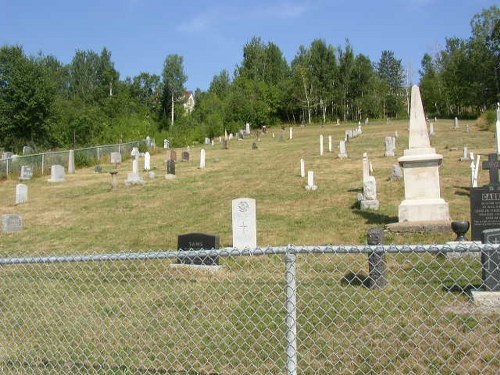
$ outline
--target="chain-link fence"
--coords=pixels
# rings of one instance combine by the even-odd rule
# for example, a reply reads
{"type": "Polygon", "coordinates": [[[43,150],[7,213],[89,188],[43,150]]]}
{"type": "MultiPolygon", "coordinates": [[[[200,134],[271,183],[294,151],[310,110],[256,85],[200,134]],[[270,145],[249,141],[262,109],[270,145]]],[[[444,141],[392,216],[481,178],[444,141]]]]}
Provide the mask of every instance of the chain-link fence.
{"type": "Polygon", "coordinates": [[[157,252],[61,257],[0,259],[0,373],[5,374],[253,374],[377,374],[382,373],[427,374],[498,374],[500,370],[500,316],[498,308],[479,306],[472,301],[471,291],[483,288],[480,251],[498,249],[497,245],[413,246],[375,246],[279,247],[249,250],[223,249],[200,253],[219,257],[220,267],[178,265],[179,258],[191,257],[201,252],[157,252]]]}
{"type": "MultiPolygon", "coordinates": [[[[37,154],[19,155],[14,155],[4,159],[0,159],[0,178],[11,176],[19,176],[22,166],[31,166],[34,175],[39,175],[50,174],[50,169],[52,165],[61,165],[68,168],[69,150],[64,151],[56,151],[37,154]]],[[[145,141],[135,141],[131,142],[111,145],[104,145],[86,148],[74,149],[75,163],[77,167],[83,167],[110,161],[110,156],[111,152],[121,152],[123,160],[130,157],[130,153],[133,147],[139,147],[140,143],[145,144],[145,141]]]]}

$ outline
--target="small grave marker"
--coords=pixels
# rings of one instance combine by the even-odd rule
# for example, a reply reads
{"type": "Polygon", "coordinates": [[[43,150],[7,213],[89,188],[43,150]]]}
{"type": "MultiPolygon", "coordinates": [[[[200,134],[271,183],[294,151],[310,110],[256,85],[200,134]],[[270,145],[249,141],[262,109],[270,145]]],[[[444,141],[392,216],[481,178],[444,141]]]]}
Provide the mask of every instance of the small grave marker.
{"type": "Polygon", "coordinates": [[[2,219],[3,231],[5,233],[9,233],[21,231],[23,228],[22,216],[15,214],[8,214],[6,215],[2,215],[2,219]]]}
{"type": "Polygon", "coordinates": [[[178,262],[184,264],[194,265],[215,266],[219,264],[218,256],[211,256],[207,255],[201,256],[194,253],[197,250],[210,250],[219,248],[219,238],[218,236],[200,233],[190,233],[178,236],[178,251],[188,251],[192,253],[186,257],[179,258],[178,262]]]}
{"type": "Polygon", "coordinates": [[[30,166],[23,165],[22,167],[21,165],[21,170],[19,179],[22,180],[30,180],[33,176],[33,168],[30,166]]]}
{"type": "Polygon", "coordinates": [[[61,182],[65,180],[65,174],[64,167],[60,165],[52,165],[51,168],[51,178],[47,181],[52,182],[61,182]]]}
{"type": "Polygon", "coordinates": [[[28,186],[24,184],[17,184],[16,187],[16,204],[19,204],[24,203],[28,201],[28,186]]]}

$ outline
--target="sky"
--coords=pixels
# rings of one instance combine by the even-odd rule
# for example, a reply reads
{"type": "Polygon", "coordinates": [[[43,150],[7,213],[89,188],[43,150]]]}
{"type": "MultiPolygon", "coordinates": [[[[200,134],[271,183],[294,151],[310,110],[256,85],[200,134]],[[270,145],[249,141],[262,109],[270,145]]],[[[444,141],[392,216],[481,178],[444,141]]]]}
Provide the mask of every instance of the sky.
{"type": "Polygon", "coordinates": [[[260,37],[263,43],[272,42],[280,48],[289,63],[293,59],[301,45],[308,47],[314,39],[321,39],[335,47],[344,48],[348,39],[356,54],[364,54],[376,63],[384,50],[392,51],[410,73],[410,83],[418,84],[420,63],[425,53],[433,55],[444,48],[447,37],[469,38],[471,34],[470,21],[474,15],[493,5],[499,5],[499,0],[247,0],[45,0],[0,0],[0,45],[21,45],[27,55],[52,55],[65,64],[70,63],[77,50],[92,50],[98,53],[105,47],[112,52],[112,60],[122,79],[135,76],[142,72],[161,75],[165,58],[172,53],[183,56],[184,70],[188,78],[185,88],[207,90],[214,76],[226,68],[231,75],[243,59],[243,47],[254,37],[260,37]]]}

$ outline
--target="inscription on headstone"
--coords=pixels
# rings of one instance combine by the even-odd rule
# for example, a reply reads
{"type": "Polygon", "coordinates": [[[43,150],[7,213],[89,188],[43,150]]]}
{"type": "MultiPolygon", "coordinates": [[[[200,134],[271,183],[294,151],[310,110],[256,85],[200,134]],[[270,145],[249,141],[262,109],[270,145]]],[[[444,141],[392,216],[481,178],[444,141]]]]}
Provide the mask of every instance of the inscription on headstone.
{"type": "Polygon", "coordinates": [[[33,168],[30,166],[23,165],[22,167],[21,165],[21,171],[19,179],[22,180],[30,180],[33,176],[33,168]]]}
{"type": "Polygon", "coordinates": [[[24,184],[17,184],[16,187],[16,204],[19,204],[24,203],[28,201],[28,186],[24,184]]]}
{"type": "Polygon", "coordinates": [[[195,250],[210,250],[219,248],[219,236],[200,233],[190,233],[178,236],[178,250],[191,252],[190,256],[179,258],[179,263],[195,265],[206,265],[211,266],[219,264],[218,256],[200,255],[195,254],[195,250]]]}
{"type": "Polygon", "coordinates": [[[490,154],[487,162],[483,162],[483,169],[489,169],[490,177],[490,184],[476,188],[471,188],[470,197],[471,225],[472,241],[480,241],[483,230],[500,228],[500,185],[498,181],[498,169],[500,165],[496,154],[490,154]]]}

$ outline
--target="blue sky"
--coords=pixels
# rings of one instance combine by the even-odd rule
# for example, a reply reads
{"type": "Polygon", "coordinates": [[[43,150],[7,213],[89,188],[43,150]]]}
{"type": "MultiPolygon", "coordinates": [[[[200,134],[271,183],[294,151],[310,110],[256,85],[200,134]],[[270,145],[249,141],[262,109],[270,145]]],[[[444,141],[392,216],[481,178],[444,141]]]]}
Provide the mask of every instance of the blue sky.
{"type": "Polygon", "coordinates": [[[183,55],[188,89],[207,89],[214,75],[225,69],[231,73],[242,60],[244,45],[254,36],[261,37],[264,43],[272,42],[279,46],[290,63],[301,44],[307,46],[315,39],[319,38],[334,46],[344,47],[348,38],[356,54],[365,54],[374,62],[378,61],[383,50],[391,50],[411,72],[413,83],[418,83],[420,63],[424,53],[434,54],[443,48],[447,37],[470,37],[470,21],[473,15],[499,2],[490,0],[254,0],[204,0],[89,0],[83,1],[61,0],[0,0],[0,45],[21,44],[28,56],[40,52],[57,57],[62,63],[69,63],[77,49],[99,51],[106,46],[112,53],[112,59],[123,80],[127,76],[133,77],[141,72],[161,74],[165,57],[170,54],[183,55]]]}

